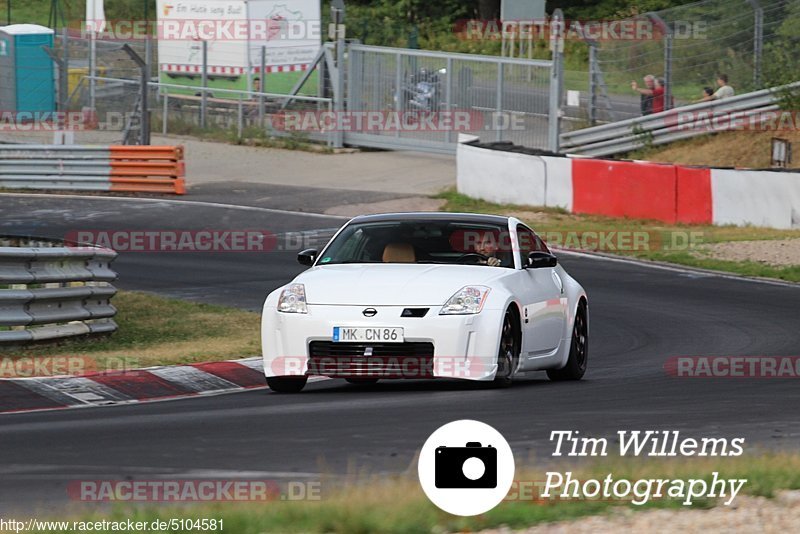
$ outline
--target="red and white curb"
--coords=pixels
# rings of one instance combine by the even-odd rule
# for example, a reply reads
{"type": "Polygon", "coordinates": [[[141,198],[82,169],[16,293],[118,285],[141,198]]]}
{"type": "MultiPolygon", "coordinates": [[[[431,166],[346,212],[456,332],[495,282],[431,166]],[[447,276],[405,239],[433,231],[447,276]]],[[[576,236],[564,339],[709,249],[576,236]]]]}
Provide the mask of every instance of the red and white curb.
{"type": "Polygon", "coordinates": [[[0,413],[37,411],[81,407],[127,404],[257,389],[266,387],[262,357],[245,359],[94,373],[76,376],[37,377],[0,380],[0,413]]]}

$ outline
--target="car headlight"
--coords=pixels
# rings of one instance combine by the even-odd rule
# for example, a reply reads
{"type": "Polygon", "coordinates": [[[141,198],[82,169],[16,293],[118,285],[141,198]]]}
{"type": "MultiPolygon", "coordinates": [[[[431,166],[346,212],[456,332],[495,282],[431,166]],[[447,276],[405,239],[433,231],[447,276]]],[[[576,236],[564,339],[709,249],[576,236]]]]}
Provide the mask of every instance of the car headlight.
{"type": "Polygon", "coordinates": [[[282,291],[278,301],[277,309],[279,312],[290,313],[296,313],[307,314],[307,306],[304,285],[295,283],[288,286],[282,291]]]}
{"type": "Polygon", "coordinates": [[[466,286],[458,291],[451,297],[447,301],[440,312],[441,315],[462,314],[478,314],[482,309],[491,288],[484,286],[466,286]]]}

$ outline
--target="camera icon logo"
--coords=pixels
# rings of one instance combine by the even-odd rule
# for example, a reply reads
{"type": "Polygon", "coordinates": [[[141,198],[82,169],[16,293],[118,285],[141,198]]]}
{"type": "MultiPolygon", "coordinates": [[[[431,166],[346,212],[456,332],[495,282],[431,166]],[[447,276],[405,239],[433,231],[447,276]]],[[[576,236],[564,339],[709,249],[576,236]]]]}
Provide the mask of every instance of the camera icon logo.
{"type": "Polygon", "coordinates": [[[435,465],[435,487],[440,488],[495,488],[497,484],[497,451],[490,445],[483,447],[480,442],[468,442],[465,447],[451,447],[441,446],[436,448],[435,465]]]}
{"type": "Polygon", "coordinates": [[[459,420],[444,425],[431,434],[419,452],[418,473],[421,485],[428,498],[439,508],[454,515],[469,516],[485,513],[499,504],[506,496],[513,482],[515,469],[513,454],[507,442],[499,432],[487,424],[472,420],[459,420]]]}

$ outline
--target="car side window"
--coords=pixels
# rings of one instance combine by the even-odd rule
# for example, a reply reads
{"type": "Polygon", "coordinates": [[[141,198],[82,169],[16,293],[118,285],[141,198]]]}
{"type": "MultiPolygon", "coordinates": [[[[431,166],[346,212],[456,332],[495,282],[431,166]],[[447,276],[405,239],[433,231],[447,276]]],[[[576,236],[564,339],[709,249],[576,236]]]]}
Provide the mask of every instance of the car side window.
{"type": "Polygon", "coordinates": [[[521,264],[524,266],[530,253],[536,251],[550,253],[550,252],[543,240],[530,229],[522,225],[518,225],[517,230],[517,237],[519,253],[520,253],[521,264]]]}

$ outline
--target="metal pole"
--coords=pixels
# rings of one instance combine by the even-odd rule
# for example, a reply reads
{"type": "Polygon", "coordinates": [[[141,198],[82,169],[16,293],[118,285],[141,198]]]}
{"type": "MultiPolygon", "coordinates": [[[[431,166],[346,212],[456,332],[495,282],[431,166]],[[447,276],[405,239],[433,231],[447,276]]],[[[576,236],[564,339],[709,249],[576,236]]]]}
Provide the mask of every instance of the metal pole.
{"type": "Polygon", "coordinates": [[[673,38],[672,30],[668,30],[665,36],[664,63],[664,74],[665,84],[663,97],[664,99],[663,109],[666,110],[671,109],[672,96],[672,60],[673,38]]]}
{"type": "MultiPolygon", "coordinates": [[[[395,110],[399,116],[402,114],[405,103],[401,101],[405,96],[402,87],[402,57],[399,51],[394,58],[396,58],[395,87],[395,110]]],[[[400,137],[401,127],[395,130],[395,137],[400,137]]]]}
{"type": "Polygon", "coordinates": [[[753,76],[754,90],[760,89],[762,85],[761,81],[762,71],[763,37],[763,17],[764,19],[763,9],[757,0],[749,0],[754,9],[754,69],[753,76]]]}
{"type": "Polygon", "coordinates": [[[201,83],[202,89],[201,98],[200,121],[200,127],[205,129],[206,125],[207,97],[207,85],[208,81],[207,76],[208,61],[207,52],[207,41],[203,40],[202,43],[202,64],[201,83]]]}
{"type": "Polygon", "coordinates": [[[237,139],[241,140],[243,136],[243,96],[240,92],[238,105],[237,130],[237,139]]]}
{"type": "Polygon", "coordinates": [[[562,89],[564,25],[563,11],[557,8],[553,13],[551,25],[551,41],[552,59],[550,83],[548,131],[548,142],[549,150],[553,152],[560,152],[560,122],[562,89]]]}
{"type": "Polygon", "coordinates": [[[90,51],[89,58],[89,72],[90,76],[89,87],[89,106],[92,111],[95,111],[96,83],[95,77],[96,75],[96,42],[95,44],[96,34],[93,27],[90,33],[89,42],[90,51]]]}
{"type": "Polygon", "coordinates": [[[591,125],[595,125],[597,121],[598,82],[597,69],[597,52],[598,52],[596,43],[592,42],[589,45],[589,120],[591,125]]]}
{"type": "Polygon", "coordinates": [[[168,119],[167,121],[168,113],[168,105],[169,93],[164,91],[163,97],[162,126],[162,135],[167,135],[168,131],[168,119]]]}
{"type": "MultiPolygon", "coordinates": [[[[263,93],[266,92],[266,45],[262,45],[261,49],[260,64],[260,87],[259,92],[263,93]]],[[[259,122],[261,127],[263,128],[265,111],[265,103],[263,95],[259,97],[259,122]]]]}
{"type": "Polygon", "coordinates": [[[500,122],[502,117],[503,105],[504,69],[504,63],[498,63],[497,69],[496,92],[496,113],[495,120],[493,125],[496,129],[496,141],[501,141],[503,136],[502,132],[505,122],[504,120],[502,125],[500,122]]]}
{"type": "Polygon", "coordinates": [[[69,88],[68,86],[69,64],[69,40],[67,28],[63,26],[62,31],[62,56],[61,75],[59,79],[60,104],[61,106],[60,111],[66,111],[69,104],[68,99],[69,88]]]}
{"type": "Polygon", "coordinates": [[[140,109],[141,113],[140,134],[140,145],[150,145],[150,128],[149,105],[148,99],[149,91],[149,76],[147,70],[147,65],[144,59],[128,44],[124,44],[122,48],[137,65],[140,70],[140,109]]]}
{"type": "MultiPolygon", "coordinates": [[[[446,78],[445,101],[445,111],[449,117],[454,108],[452,104],[452,84],[453,62],[452,57],[448,57],[446,61],[446,70],[445,74],[446,78]]],[[[449,143],[452,142],[452,133],[450,129],[447,129],[445,133],[445,142],[449,143]]]]}
{"type": "MultiPolygon", "coordinates": [[[[344,10],[343,4],[341,9],[333,8],[334,20],[336,31],[336,84],[337,86],[334,92],[335,104],[335,114],[338,118],[344,111],[345,107],[345,68],[344,64],[345,60],[344,10]]],[[[342,148],[344,144],[343,139],[344,132],[337,127],[334,139],[334,148],[342,148]]]]}

